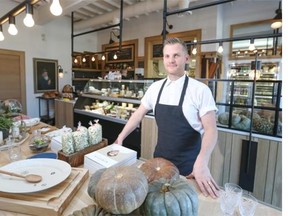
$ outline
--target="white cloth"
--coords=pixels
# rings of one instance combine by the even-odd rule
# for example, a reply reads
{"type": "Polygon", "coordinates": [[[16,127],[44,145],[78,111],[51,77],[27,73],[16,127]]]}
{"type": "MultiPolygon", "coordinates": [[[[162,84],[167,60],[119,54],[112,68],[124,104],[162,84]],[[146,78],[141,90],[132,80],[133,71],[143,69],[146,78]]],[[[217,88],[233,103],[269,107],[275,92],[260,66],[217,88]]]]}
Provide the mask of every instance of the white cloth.
{"type": "MultiPolygon", "coordinates": [[[[208,86],[203,83],[189,77],[189,80],[185,96],[182,107],[184,115],[192,127],[201,134],[203,133],[203,128],[200,117],[204,115],[209,111],[218,111],[211,91],[208,86]]],[[[178,105],[183,87],[184,82],[186,74],[175,81],[172,81],[168,79],[163,89],[161,97],[159,103],[169,105],[178,105]]],[[[148,89],[145,94],[141,101],[141,102],[146,109],[154,111],[158,95],[161,87],[165,79],[163,79],[153,83],[148,89]]],[[[169,118],[169,116],[166,117],[169,118]]]]}

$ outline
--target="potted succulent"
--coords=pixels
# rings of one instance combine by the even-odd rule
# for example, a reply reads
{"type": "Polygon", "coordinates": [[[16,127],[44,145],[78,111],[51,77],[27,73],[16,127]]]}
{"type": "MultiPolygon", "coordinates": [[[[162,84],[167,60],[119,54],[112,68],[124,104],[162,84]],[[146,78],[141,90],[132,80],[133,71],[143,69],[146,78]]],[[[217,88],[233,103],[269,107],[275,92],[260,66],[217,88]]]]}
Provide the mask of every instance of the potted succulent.
{"type": "Polygon", "coordinates": [[[3,133],[3,139],[6,139],[9,135],[9,131],[12,125],[13,125],[13,121],[10,117],[6,116],[8,115],[0,114],[0,131],[4,132],[3,133]]]}

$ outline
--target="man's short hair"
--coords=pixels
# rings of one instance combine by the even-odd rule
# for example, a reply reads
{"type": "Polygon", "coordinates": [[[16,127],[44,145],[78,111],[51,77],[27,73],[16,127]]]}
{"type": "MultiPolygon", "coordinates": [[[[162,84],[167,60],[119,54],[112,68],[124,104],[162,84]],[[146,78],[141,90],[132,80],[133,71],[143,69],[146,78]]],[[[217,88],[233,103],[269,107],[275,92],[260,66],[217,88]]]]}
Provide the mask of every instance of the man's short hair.
{"type": "Polygon", "coordinates": [[[178,44],[182,45],[183,49],[187,54],[188,52],[188,50],[185,42],[178,38],[167,38],[164,42],[163,46],[164,44],[163,48],[163,50],[165,46],[168,45],[178,44]]]}

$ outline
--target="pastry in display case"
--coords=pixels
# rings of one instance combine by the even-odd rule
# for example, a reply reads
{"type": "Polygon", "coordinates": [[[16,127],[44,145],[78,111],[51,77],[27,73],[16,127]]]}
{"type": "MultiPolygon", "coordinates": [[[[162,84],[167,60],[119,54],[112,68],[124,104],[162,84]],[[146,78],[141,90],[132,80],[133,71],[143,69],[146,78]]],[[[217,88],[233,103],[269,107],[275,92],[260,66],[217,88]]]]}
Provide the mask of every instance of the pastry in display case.
{"type": "MultiPolygon", "coordinates": [[[[74,125],[76,125],[80,120],[83,125],[88,126],[90,121],[95,119],[99,119],[99,123],[102,125],[103,131],[103,137],[107,139],[109,144],[114,142],[117,138],[118,134],[120,133],[130,117],[137,109],[140,106],[141,100],[149,86],[155,81],[153,80],[101,80],[91,79],[86,84],[82,92],[79,96],[74,106],[74,125]]],[[[137,151],[137,157],[140,157],[141,145],[141,123],[135,130],[131,132],[123,142],[123,146],[137,151]]]]}
{"type": "Polygon", "coordinates": [[[116,122],[125,124],[131,115],[137,108],[140,104],[141,99],[148,88],[153,82],[153,80],[102,80],[90,79],[84,88],[83,92],[77,101],[74,108],[74,112],[79,112],[97,116],[97,117],[109,119],[116,122]]]}

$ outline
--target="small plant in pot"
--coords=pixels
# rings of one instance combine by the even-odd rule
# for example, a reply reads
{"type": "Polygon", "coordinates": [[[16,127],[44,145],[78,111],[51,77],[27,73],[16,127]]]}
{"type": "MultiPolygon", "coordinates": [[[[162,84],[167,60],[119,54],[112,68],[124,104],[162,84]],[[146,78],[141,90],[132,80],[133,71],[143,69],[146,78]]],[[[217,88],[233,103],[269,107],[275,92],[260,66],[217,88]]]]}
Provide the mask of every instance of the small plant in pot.
{"type": "Polygon", "coordinates": [[[0,131],[4,132],[3,133],[3,139],[6,139],[9,135],[9,131],[11,127],[13,124],[13,120],[9,117],[3,114],[0,114],[0,131]]]}

